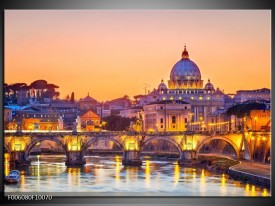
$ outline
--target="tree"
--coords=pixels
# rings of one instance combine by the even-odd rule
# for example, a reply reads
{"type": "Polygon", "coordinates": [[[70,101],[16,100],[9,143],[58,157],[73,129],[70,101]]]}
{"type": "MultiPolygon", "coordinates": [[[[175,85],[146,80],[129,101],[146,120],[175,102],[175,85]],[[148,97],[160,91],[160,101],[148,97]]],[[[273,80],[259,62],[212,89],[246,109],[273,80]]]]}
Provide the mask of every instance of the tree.
{"type": "Polygon", "coordinates": [[[73,103],[75,102],[74,93],[75,92],[72,92],[71,97],[71,98],[70,102],[73,103]]]}
{"type": "Polygon", "coordinates": [[[130,125],[131,120],[132,121],[134,121],[135,118],[128,118],[115,115],[112,115],[110,116],[102,118],[104,119],[102,120],[106,122],[106,124],[103,129],[105,129],[113,131],[119,131],[128,130],[130,125]]]}

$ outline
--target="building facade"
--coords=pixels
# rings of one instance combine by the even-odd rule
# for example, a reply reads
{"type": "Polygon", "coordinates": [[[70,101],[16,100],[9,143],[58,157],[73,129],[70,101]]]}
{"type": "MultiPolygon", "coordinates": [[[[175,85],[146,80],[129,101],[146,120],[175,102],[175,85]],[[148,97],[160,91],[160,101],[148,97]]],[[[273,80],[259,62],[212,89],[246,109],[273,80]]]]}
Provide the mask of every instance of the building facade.
{"type": "Polygon", "coordinates": [[[203,131],[207,129],[209,124],[213,123],[212,118],[217,110],[224,109],[225,101],[226,96],[221,89],[217,88],[215,89],[213,84],[209,81],[204,85],[201,76],[200,70],[198,66],[189,58],[189,54],[185,46],[182,57],[172,68],[170,75],[170,80],[168,80],[168,87],[162,80],[157,89],[155,89],[147,95],[141,96],[139,100],[139,105],[146,105],[158,101],[174,100],[179,101],[183,101],[190,104],[190,110],[189,115],[190,121],[190,125],[194,125],[189,129],[196,131],[203,131]]]}
{"type": "Polygon", "coordinates": [[[190,117],[191,106],[189,103],[179,100],[165,100],[161,101],[158,101],[150,103],[144,106],[143,118],[144,120],[144,131],[186,131],[190,123],[191,115],[190,117]]]}

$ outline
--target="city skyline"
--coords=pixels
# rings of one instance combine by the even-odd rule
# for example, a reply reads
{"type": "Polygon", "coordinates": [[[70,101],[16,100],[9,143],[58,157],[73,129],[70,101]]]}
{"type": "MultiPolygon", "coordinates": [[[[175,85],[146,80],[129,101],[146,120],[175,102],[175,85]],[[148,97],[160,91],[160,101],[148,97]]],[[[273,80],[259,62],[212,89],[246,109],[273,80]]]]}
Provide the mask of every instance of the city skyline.
{"type": "Polygon", "coordinates": [[[228,10],[204,11],[168,11],[87,11],[46,11],[17,11],[5,11],[5,83],[24,82],[28,84],[38,79],[44,79],[59,86],[60,99],[74,92],[77,99],[83,98],[88,94],[99,101],[117,98],[127,94],[131,97],[140,94],[144,94],[144,83],[149,84],[149,90],[156,89],[162,78],[167,85],[172,67],[181,58],[181,54],[186,44],[190,57],[198,66],[205,84],[209,78],[216,89],[218,87],[226,93],[234,93],[238,90],[266,88],[271,88],[271,46],[270,11],[265,10],[249,11],[232,11],[228,10]]]}

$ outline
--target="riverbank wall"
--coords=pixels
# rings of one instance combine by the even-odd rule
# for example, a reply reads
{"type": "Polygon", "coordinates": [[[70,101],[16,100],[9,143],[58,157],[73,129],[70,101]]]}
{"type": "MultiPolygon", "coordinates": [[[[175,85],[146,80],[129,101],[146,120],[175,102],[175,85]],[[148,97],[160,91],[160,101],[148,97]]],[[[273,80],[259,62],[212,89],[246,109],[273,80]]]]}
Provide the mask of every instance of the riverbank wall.
{"type": "Polygon", "coordinates": [[[269,187],[270,189],[270,182],[271,182],[270,178],[265,177],[257,175],[256,175],[249,173],[237,170],[231,167],[231,168],[228,169],[227,174],[232,178],[236,180],[239,180],[246,183],[250,183],[262,186],[269,187]]]}

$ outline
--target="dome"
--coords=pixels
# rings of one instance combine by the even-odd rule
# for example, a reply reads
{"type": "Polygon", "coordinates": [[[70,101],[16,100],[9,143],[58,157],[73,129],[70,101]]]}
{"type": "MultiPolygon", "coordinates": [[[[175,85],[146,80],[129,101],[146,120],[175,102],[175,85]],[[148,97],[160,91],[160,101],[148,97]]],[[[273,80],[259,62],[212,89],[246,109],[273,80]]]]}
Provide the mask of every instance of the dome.
{"type": "Polygon", "coordinates": [[[214,87],[212,83],[211,84],[209,79],[208,78],[208,82],[205,86],[205,90],[215,90],[214,87]]]}
{"type": "Polygon", "coordinates": [[[187,50],[186,49],[186,45],[182,54],[182,59],[179,61],[174,65],[170,74],[170,80],[174,81],[181,80],[201,80],[201,75],[200,71],[198,67],[194,62],[189,59],[189,55],[187,50]]]}
{"type": "Polygon", "coordinates": [[[167,90],[167,87],[164,82],[163,79],[162,80],[158,87],[158,90],[163,90],[161,91],[166,90],[167,90]]]}

